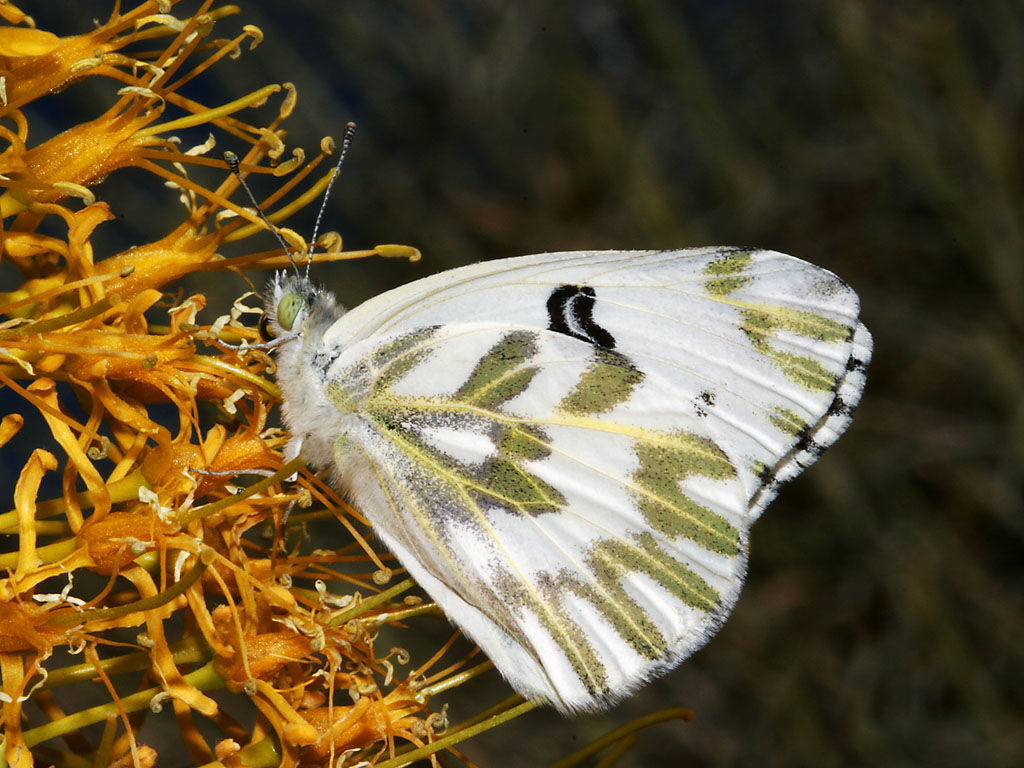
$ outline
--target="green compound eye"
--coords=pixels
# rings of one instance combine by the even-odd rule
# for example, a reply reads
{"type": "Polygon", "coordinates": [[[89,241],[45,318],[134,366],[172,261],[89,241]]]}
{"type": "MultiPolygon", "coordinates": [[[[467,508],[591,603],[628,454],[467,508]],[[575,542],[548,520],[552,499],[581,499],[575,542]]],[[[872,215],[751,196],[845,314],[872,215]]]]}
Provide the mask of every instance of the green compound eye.
{"type": "Polygon", "coordinates": [[[278,305],[277,314],[278,321],[282,328],[287,331],[291,330],[297,316],[303,305],[303,301],[300,295],[296,293],[288,293],[283,295],[278,305]]]}

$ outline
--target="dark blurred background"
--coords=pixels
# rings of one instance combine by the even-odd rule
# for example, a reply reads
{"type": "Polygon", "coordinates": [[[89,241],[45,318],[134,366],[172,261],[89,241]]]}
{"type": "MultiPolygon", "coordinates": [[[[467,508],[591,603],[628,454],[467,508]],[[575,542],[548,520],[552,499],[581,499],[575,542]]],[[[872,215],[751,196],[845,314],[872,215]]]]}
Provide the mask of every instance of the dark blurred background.
{"type": "MultiPolygon", "coordinates": [[[[697,711],[692,724],[667,724],[645,732],[620,765],[751,766],[1012,766],[1024,764],[1024,579],[1024,406],[1024,278],[1021,163],[1024,98],[1024,5],[1007,0],[870,2],[866,0],[753,2],[408,0],[243,2],[241,14],[218,23],[217,36],[233,36],[243,22],[261,27],[267,37],[258,50],[212,68],[202,99],[212,106],[269,82],[293,81],[300,92],[289,139],[314,151],[321,134],[340,136],[347,120],[360,124],[356,143],[329,207],[328,221],[352,248],[397,241],[422,248],[422,264],[368,261],[324,267],[319,274],[350,304],[424,274],[483,259],[562,249],[661,248],[717,244],[756,245],[787,252],[834,270],[858,290],[877,345],[864,400],[849,432],[812,470],[784,490],[753,531],[749,581],[732,618],[710,644],[674,672],[605,715],[570,720],[538,711],[463,745],[480,766],[538,766],[647,711],[682,704],[697,711]]],[[[112,248],[162,235],[183,216],[173,195],[147,180],[152,192],[103,190],[106,200],[123,196],[122,220],[107,226],[112,248]]],[[[110,12],[108,2],[21,2],[51,30],[80,31],[110,12]]],[[[465,686],[450,698],[453,723],[508,692],[496,680],[465,686]]],[[[102,102],[81,98],[83,117],[95,116],[111,102],[109,89],[102,102]]],[[[224,275],[226,297],[242,291],[243,281],[224,275]]],[[[311,215],[288,223],[306,233],[311,215]]]]}

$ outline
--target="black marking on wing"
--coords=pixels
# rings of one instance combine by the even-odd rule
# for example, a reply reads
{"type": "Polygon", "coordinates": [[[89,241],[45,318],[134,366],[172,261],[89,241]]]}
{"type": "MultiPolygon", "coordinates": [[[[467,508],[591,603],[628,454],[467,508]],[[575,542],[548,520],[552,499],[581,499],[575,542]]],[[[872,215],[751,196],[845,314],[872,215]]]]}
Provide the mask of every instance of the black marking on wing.
{"type": "Polygon", "coordinates": [[[829,407],[828,412],[829,415],[835,415],[852,416],[852,410],[848,404],[840,397],[836,395],[829,407]]]}
{"type": "Polygon", "coordinates": [[[770,467],[764,466],[757,475],[761,488],[768,487],[777,483],[776,476],[770,467]]]}
{"type": "Polygon", "coordinates": [[[709,411],[708,409],[714,407],[715,403],[715,393],[704,389],[695,400],[694,406],[697,415],[701,418],[707,418],[709,411]]]}
{"type": "Polygon", "coordinates": [[[820,456],[826,448],[814,439],[814,432],[817,426],[811,425],[807,425],[797,434],[794,446],[797,451],[801,453],[806,453],[815,457],[820,456]]]}
{"type": "Polygon", "coordinates": [[[614,349],[616,344],[614,336],[595,322],[592,315],[595,302],[595,292],[592,287],[565,284],[555,289],[546,303],[549,316],[549,330],[576,338],[607,349],[614,349]]]}
{"type": "MultiPolygon", "coordinates": [[[[819,457],[827,449],[814,439],[812,425],[807,425],[798,433],[794,447],[798,454],[805,453],[812,457],[819,457]]],[[[802,468],[808,465],[797,458],[797,462],[802,468]]]]}

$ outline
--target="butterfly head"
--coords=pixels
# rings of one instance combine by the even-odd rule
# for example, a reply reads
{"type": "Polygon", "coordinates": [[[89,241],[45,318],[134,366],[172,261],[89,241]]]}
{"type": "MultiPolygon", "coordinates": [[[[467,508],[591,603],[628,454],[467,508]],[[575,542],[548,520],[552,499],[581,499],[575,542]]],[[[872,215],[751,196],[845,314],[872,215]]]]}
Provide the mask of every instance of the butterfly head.
{"type": "Polygon", "coordinates": [[[345,312],[330,292],[316,285],[306,277],[279,271],[268,286],[265,298],[264,318],[260,325],[264,334],[278,339],[306,337],[317,338],[345,312]]]}

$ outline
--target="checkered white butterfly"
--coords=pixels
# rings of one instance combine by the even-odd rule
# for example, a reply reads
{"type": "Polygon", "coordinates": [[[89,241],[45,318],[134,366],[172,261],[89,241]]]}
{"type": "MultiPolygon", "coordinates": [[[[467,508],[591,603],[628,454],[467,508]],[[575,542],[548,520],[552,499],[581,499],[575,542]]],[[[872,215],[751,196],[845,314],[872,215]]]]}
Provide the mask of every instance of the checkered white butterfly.
{"type": "Polygon", "coordinates": [[[527,697],[543,697],[565,712],[606,707],[699,649],[726,619],[741,589],[750,526],[783,484],[815,460],[846,428],[863,389],[872,343],[853,291],[830,272],[779,252],[735,248],[552,253],[494,261],[451,270],[382,294],[347,312],[306,277],[278,275],[267,292],[267,314],[278,341],[278,377],[292,438],[289,451],[327,473],[371,522],[380,537],[449,617],[483,649],[515,689],[527,697]]]}

